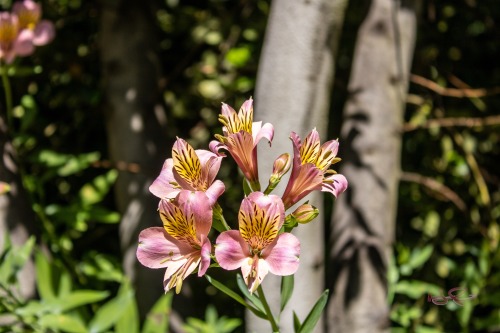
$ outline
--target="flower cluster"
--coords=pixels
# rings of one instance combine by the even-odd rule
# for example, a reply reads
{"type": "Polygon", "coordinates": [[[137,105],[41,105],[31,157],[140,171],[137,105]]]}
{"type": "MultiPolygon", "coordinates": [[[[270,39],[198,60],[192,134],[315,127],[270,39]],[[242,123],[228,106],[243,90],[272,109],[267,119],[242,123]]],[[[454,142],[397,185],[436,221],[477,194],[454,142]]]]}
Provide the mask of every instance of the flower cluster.
{"type": "Polygon", "coordinates": [[[26,56],[31,55],[34,51],[36,46],[41,46],[51,42],[55,35],[54,25],[49,20],[41,20],[41,6],[37,3],[31,0],[24,0],[13,3],[12,12],[0,12],[0,57],[4,62],[8,64],[12,63],[17,56],[26,56]]]}
{"type": "Polygon", "coordinates": [[[166,268],[164,279],[165,293],[173,288],[179,293],[184,279],[197,269],[198,276],[204,276],[213,259],[220,268],[228,270],[241,269],[241,273],[250,293],[255,291],[269,272],[282,276],[295,274],[299,266],[300,240],[288,231],[300,223],[308,223],[318,215],[318,210],[307,202],[299,206],[294,212],[287,215],[286,211],[314,190],[327,191],[337,196],[347,188],[347,179],[329,167],[341,160],[337,156],[339,144],[337,140],[328,141],[321,145],[318,132],[314,128],[302,142],[297,133],[291,133],[294,154],[293,159],[286,153],[281,155],[275,160],[267,188],[263,192],[259,183],[256,144],[264,137],[271,144],[275,129],[270,123],[253,122],[253,100],[249,99],[243,103],[238,113],[228,105],[223,103],[220,118],[223,135],[216,135],[217,140],[212,141],[209,146],[210,150],[195,150],[185,140],[178,138],[172,148],[172,158],[166,159],[160,174],[150,187],[150,191],[160,199],[158,209],[164,227],[151,227],[140,232],[137,258],[144,265],[151,268],[166,268]],[[214,249],[209,238],[213,220],[223,218],[217,201],[226,188],[220,180],[215,180],[224,156],[220,149],[226,150],[233,158],[247,181],[249,192],[242,201],[237,219],[238,228],[232,231],[225,222],[225,229],[217,236],[214,249]],[[291,174],[283,196],[270,194],[291,167],[291,174]]]}

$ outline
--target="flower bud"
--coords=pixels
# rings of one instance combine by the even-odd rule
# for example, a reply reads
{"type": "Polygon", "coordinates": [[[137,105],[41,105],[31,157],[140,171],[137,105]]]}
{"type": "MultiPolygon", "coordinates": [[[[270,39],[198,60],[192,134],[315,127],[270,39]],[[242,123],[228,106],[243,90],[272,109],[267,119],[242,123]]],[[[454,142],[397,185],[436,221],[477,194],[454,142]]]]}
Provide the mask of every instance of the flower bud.
{"type": "Polygon", "coordinates": [[[274,162],[273,167],[273,171],[269,179],[269,183],[264,193],[269,194],[278,184],[283,176],[283,175],[287,173],[291,166],[291,161],[289,153],[284,153],[277,158],[274,162]]]}
{"type": "Polygon", "coordinates": [[[275,161],[273,165],[273,170],[272,174],[270,178],[270,183],[272,182],[279,181],[282,177],[283,175],[287,173],[291,166],[291,162],[290,155],[287,153],[283,153],[285,154],[280,155],[275,161]]]}
{"type": "Polygon", "coordinates": [[[314,206],[307,203],[305,203],[297,208],[291,215],[298,223],[305,224],[310,222],[319,215],[319,210],[314,206]]]}

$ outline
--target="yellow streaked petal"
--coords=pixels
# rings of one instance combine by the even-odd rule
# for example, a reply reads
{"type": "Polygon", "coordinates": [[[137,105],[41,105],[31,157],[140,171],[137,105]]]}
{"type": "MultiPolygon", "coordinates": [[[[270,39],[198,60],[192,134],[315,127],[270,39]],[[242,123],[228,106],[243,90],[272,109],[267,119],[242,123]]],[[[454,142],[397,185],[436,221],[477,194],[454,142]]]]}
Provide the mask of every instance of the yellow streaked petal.
{"type": "Polygon", "coordinates": [[[316,164],[320,150],[320,143],[319,138],[316,132],[312,132],[305,138],[304,142],[300,148],[300,156],[302,164],[311,163],[316,164]]]}
{"type": "Polygon", "coordinates": [[[273,241],[277,237],[280,225],[280,214],[273,211],[271,215],[256,204],[246,199],[239,212],[239,229],[242,237],[250,246],[254,250],[260,251],[273,241]]]}
{"type": "Polygon", "coordinates": [[[241,130],[243,130],[251,134],[252,134],[253,114],[253,101],[254,100],[250,99],[244,102],[239,111],[238,114],[241,130]]]}
{"type": "Polygon", "coordinates": [[[165,231],[171,236],[178,240],[186,242],[194,246],[199,246],[199,241],[197,240],[195,226],[194,221],[194,217],[191,213],[191,216],[185,216],[179,207],[169,203],[167,209],[160,209],[160,215],[165,231]]]}
{"type": "Polygon", "coordinates": [[[206,190],[206,184],[203,183],[201,175],[201,166],[200,161],[194,150],[192,146],[182,139],[178,139],[172,150],[173,167],[178,174],[189,184],[195,189],[202,190],[206,190]]]}

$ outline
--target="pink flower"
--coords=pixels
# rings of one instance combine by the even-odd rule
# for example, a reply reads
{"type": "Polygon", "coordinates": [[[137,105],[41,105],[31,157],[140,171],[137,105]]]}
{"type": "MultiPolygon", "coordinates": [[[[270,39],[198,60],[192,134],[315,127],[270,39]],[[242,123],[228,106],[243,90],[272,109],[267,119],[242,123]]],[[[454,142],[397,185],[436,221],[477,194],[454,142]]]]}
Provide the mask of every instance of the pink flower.
{"type": "Polygon", "coordinates": [[[271,143],[274,133],[274,129],[272,125],[267,123],[262,126],[262,122],[253,122],[253,101],[251,97],[243,103],[238,113],[228,105],[224,103],[222,104],[221,113],[219,120],[223,125],[223,135],[216,135],[217,141],[215,140],[210,143],[210,149],[215,153],[219,154],[219,149],[224,149],[229,152],[248,181],[253,190],[260,190],[260,186],[258,177],[257,150],[256,146],[261,139],[266,138],[271,143]]]}
{"type": "Polygon", "coordinates": [[[258,287],[268,272],[281,276],[294,274],[297,270],[299,265],[300,243],[298,239],[290,233],[278,233],[283,224],[285,216],[283,203],[279,197],[274,195],[265,195],[261,192],[253,192],[242,201],[238,217],[239,223],[239,230],[233,230],[222,232],[218,237],[216,242],[215,255],[219,264],[223,269],[230,270],[241,268],[242,274],[249,291],[253,293],[258,287]]]}
{"type": "Polygon", "coordinates": [[[211,244],[207,236],[212,224],[212,209],[206,196],[201,192],[181,191],[174,201],[162,200],[159,207],[160,215],[164,225],[163,228],[159,227],[148,228],[142,231],[139,236],[139,243],[136,255],[140,263],[149,268],[166,268],[164,279],[164,288],[166,292],[175,287],[176,292],[179,293],[184,279],[198,267],[198,276],[203,276],[210,265],[211,244]]]}
{"type": "Polygon", "coordinates": [[[32,43],[38,46],[45,45],[52,41],[55,35],[54,25],[49,20],[40,20],[42,15],[41,6],[36,2],[29,0],[25,0],[14,3],[12,10],[15,15],[17,15],[19,20],[19,27],[21,30],[25,29],[33,32],[32,43]]]}
{"type": "Polygon", "coordinates": [[[319,190],[332,193],[336,197],[347,189],[348,183],[344,176],[336,173],[333,169],[329,169],[331,165],[340,161],[341,159],[336,157],[339,145],[338,140],[327,141],[321,146],[318,132],[313,128],[302,144],[299,136],[293,131],[290,137],[293,143],[294,153],[292,172],[283,196],[283,200],[286,210],[314,190],[319,190]]]}
{"type": "Polygon", "coordinates": [[[206,150],[194,150],[185,140],[178,138],[173,146],[172,153],[172,157],[166,160],[159,175],[149,188],[150,192],[162,199],[173,199],[183,189],[193,191],[200,191],[205,193],[209,200],[210,205],[213,206],[220,195],[224,192],[225,188],[224,184],[219,180],[214,180],[220,168],[222,157],[206,150]]]}
{"type": "Polygon", "coordinates": [[[2,59],[9,64],[14,60],[16,56],[26,56],[32,54],[34,50],[33,39],[33,32],[29,30],[21,30],[19,26],[19,21],[17,16],[6,12],[0,12],[0,59],[2,59]]]}

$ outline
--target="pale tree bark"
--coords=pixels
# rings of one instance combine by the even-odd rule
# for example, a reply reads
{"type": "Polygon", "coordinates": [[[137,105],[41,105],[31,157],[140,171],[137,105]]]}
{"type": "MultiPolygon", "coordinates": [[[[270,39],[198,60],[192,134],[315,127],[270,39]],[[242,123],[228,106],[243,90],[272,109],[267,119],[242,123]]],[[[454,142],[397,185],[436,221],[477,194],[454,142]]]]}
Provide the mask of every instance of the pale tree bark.
{"type": "Polygon", "coordinates": [[[158,44],[154,32],[154,17],[150,7],[152,1],[110,1],[104,3],[101,22],[101,53],[103,77],[103,88],[106,102],[105,107],[109,152],[111,160],[127,169],[127,165],[139,164],[139,170],[121,170],[115,188],[116,201],[119,210],[123,215],[120,225],[120,240],[124,258],[124,267],[126,274],[134,281],[141,315],[145,313],[159,296],[163,294],[162,279],[164,271],[145,268],[138,263],[136,256],[138,233],[143,229],[150,226],[158,226],[160,222],[157,210],[158,201],[147,189],[158,174],[168,151],[164,135],[166,122],[165,113],[162,106],[159,84],[160,68],[156,49],[158,44]]]}
{"type": "MultiPolygon", "coordinates": [[[[317,0],[301,1],[275,0],[272,4],[258,74],[255,96],[255,120],[261,120],[272,123],[275,128],[275,134],[271,149],[266,146],[259,147],[259,163],[261,184],[266,187],[274,159],[284,152],[292,153],[292,146],[289,137],[291,130],[303,137],[316,127],[325,141],[333,74],[334,54],[338,42],[346,1],[317,0]]],[[[280,328],[282,332],[293,332],[292,310],[296,312],[302,321],[324,290],[324,250],[323,241],[324,227],[321,214],[313,223],[297,228],[294,232],[301,242],[300,268],[295,276],[295,289],[291,300],[281,317],[280,328]]],[[[267,296],[271,299],[271,306],[275,313],[279,311],[280,279],[269,274],[264,281],[263,287],[267,296]]],[[[265,332],[270,331],[269,323],[258,319],[248,312],[247,332],[265,332]]],[[[316,193],[300,202],[308,200],[322,211],[322,194],[316,193]]],[[[286,176],[275,191],[278,195],[282,194],[288,178],[286,176]]],[[[321,331],[321,323],[318,323],[315,333],[321,331]]]]}
{"type": "Polygon", "coordinates": [[[369,11],[358,32],[349,85],[349,96],[344,109],[344,121],[341,132],[341,155],[343,159],[340,171],[349,180],[349,188],[336,202],[332,221],[331,280],[333,294],[328,307],[328,332],[387,332],[389,328],[389,308],[387,302],[387,290],[386,273],[394,237],[401,149],[401,131],[409,76],[416,34],[416,18],[415,1],[408,3],[390,0],[372,0],[369,11]]]}
{"type": "MultiPolygon", "coordinates": [[[[35,216],[32,210],[31,205],[22,184],[17,156],[15,149],[12,145],[8,134],[8,130],[4,121],[0,116],[0,181],[4,182],[10,185],[10,192],[0,196],[0,250],[3,249],[7,235],[9,236],[14,247],[19,247],[23,245],[31,235],[40,234],[35,227],[35,216]]],[[[19,273],[18,280],[19,289],[13,290],[13,292],[25,299],[35,296],[35,270],[33,260],[30,259],[19,273]]]]}

